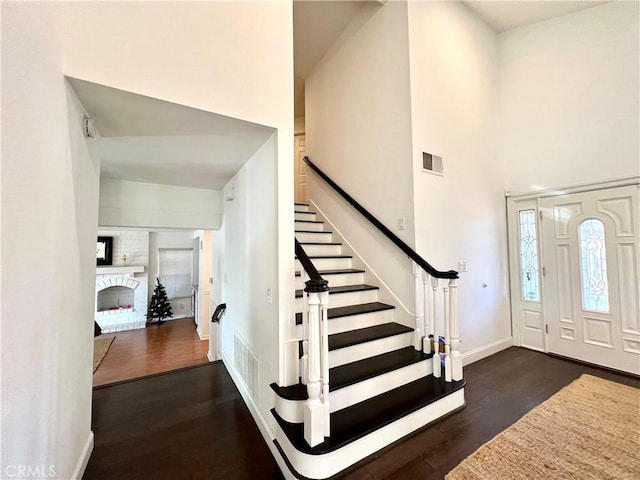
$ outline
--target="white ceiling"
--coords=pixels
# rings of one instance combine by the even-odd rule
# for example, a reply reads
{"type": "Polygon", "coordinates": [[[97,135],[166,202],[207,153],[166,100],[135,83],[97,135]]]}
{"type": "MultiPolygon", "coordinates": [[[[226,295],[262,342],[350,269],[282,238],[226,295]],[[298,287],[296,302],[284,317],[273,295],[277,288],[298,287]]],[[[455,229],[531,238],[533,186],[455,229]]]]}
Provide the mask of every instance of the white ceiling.
{"type": "Polygon", "coordinates": [[[95,140],[101,160],[101,176],[124,180],[218,190],[222,188],[257,150],[275,132],[272,128],[128,92],[73,78],[68,79],[87,112],[94,120],[101,137],[95,140]]]}
{"type": "Polygon", "coordinates": [[[546,20],[574,12],[608,3],[604,1],[535,1],[521,0],[519,1],[467,1],[463,2],[497,32],[502,32],[541,21],[546,20]]]}

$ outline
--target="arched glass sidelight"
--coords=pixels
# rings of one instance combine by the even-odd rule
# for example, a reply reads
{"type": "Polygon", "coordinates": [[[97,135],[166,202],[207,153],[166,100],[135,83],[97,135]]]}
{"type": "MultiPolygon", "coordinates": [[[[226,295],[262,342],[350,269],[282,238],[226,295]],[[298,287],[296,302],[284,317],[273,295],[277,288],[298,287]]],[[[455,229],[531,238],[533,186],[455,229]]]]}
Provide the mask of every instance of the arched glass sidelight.
{"type": "Polygon", "coordinates": [[[596,219],[587,219],[582,222],[579,227],[583,307],[584,309],[603,312],[609,312],[609,290],[607,274],[605,231],[603,222],[596,219]]]}

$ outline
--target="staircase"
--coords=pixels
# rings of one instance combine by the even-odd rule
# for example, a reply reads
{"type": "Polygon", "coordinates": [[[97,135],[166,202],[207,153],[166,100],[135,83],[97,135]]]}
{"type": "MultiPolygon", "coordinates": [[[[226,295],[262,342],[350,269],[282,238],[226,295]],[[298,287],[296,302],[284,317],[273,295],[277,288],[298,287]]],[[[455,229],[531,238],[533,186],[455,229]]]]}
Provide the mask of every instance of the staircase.
{"type": "MultiPolygon", "coordinates": [[[[379,286],[364,283],[365,270],[353,268],[351,256],[343,254],[342,245],[309,208],[308,204],[295,204],[295,236],[322,277],[329,282],[329,307],[327,311],[328,339],[329,395],[328,402],[330,433],[322,442],[311,447],[305,439],[305,403],[308,399],[307,386],[301,382],[284,388],[272,383],[276,401],[272,413],[277,423],[275,444],[295,477],[318,479],[331,477],[418,429],[464,406],[464,380],[450,381],[439,375],[440,359],[435,360],[439,378],[433,375],[434,366],[433,353],[416,349],[414,328],[394,322],[395,306],[380,302],[378,298],[379,286]]],[[[302,356],[304,294],[303,269],[296,260],[296,330],[302,356]]]]}

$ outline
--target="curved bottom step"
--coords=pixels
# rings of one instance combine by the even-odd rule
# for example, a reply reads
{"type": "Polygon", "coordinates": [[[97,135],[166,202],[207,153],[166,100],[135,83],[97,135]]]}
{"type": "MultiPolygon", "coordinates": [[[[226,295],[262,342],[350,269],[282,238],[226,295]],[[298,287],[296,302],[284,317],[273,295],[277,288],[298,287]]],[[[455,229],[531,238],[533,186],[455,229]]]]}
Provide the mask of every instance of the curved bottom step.
{"type": "Polygon", "coordinates": [[[332,435],[319,445],[311,449],[304,439],[303,424],[285,422],[273,409],[272,412],[277,421],[276,436],[275,442],[296,476],[312,479],[323,479],[333,476],[403,437],[464,406],[464,381],[445,383],[443,379],[430,376],[415,381],[365,401],[331,414],[331,427],[332,435]]]}

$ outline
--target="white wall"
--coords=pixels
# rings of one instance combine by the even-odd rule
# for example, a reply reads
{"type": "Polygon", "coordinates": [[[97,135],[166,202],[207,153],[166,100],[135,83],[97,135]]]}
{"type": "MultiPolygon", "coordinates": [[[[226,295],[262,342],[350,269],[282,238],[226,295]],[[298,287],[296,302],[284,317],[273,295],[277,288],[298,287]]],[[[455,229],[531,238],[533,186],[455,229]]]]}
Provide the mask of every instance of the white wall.
{"type": "Polygon", "coordinates": [[[507,188],[516,193],[587,183],[640,174],[639,126],[639,2],[612,2],[605,5],[509,31],[500,35],[500,95],[501,141],[500,157],[505,166],[507,188]]]}
{"type": "Polygon", "coordinates": [[[81,131],[82,108],[63,76],[64,5],[57,3],[2,2],[2,341],[1,352],[2,374],[2,443],[0,476],[7,479],[21,466],[37,469],[39,477],[71,478],[82,473],[83,462],[94,438],[90,430],[95,272],[95,247],[99,178],[99,163],[91,158],[81,131]]]}
{"type": "MultiPolygon", "coordinates": [[[[226,313],[220,323],[220,337],[222,354],[226,364],[238,374],[239,365],[234,362],[234,336],[238,334],[258,359],[260,384],[257,396],[252,399],[261,415],[270,425],[274,421],[268,410],[274,406],[269,383],[277,379],[279,372],[278,346],[280,322],[278,304],[278,247],[275,234],[277,230],[277,192],[272,180],[277,176],[276,141],[274,134],[241,169],[225,188],[233,187],[235,191],[235,200],[225,202],[224,231],[224,268],[226,313]],[[272,289],[273,303],[267,301],[267,289],[272,289]]],[[[294,279],[292,269],[290,277],[294,279]]]]}
{"type": "Polygon", "coordinates": [[[506,231],[502,165],[497,156],[497,104],[498,98],[497,75],[498,70],[497,35],[463,5],[457,2],[410,2],[409,9],[414,184],[417,251],[440,270],[457,269],[457,261],[467,260],[469,272],[461,274],[459,282],[459,307],[461,351],[465,352],[510,338],[506,231]],[[444,177],[422,172],[422,151],[442,156],[444,164],[444,177]]]}
{"type": "Polygon", "coordinates": [[[100,182],[99,222],[101,226],[145,228],[174,228],[195,229],[199,228],[218,229],[222,219],[222,200],[220,191],[117,180],[103,177],[100,182]]]}
{"type": "MultiPolygon", "coordinates": [[[[407,3],[398,1],[381,5],[376,2],[367,2],[336,42],[307,78],[305,86],[306,104],[305,112],[307,155],[329,176],[375,216],[409,245],[414,246],[413,197],[407,8],[407,3]],[[406,230],[397,230],[398,218],[405,218],[406,230]]],[[[377,234],[359,214],[354,214],[350,206],[336,196],[311,172],[308,177],[308,195],[338,228],[373,270],[382,277],[401,300],[412,306],[413,291],[410,265],[405,256],[383,236],[377,234]]]]}

